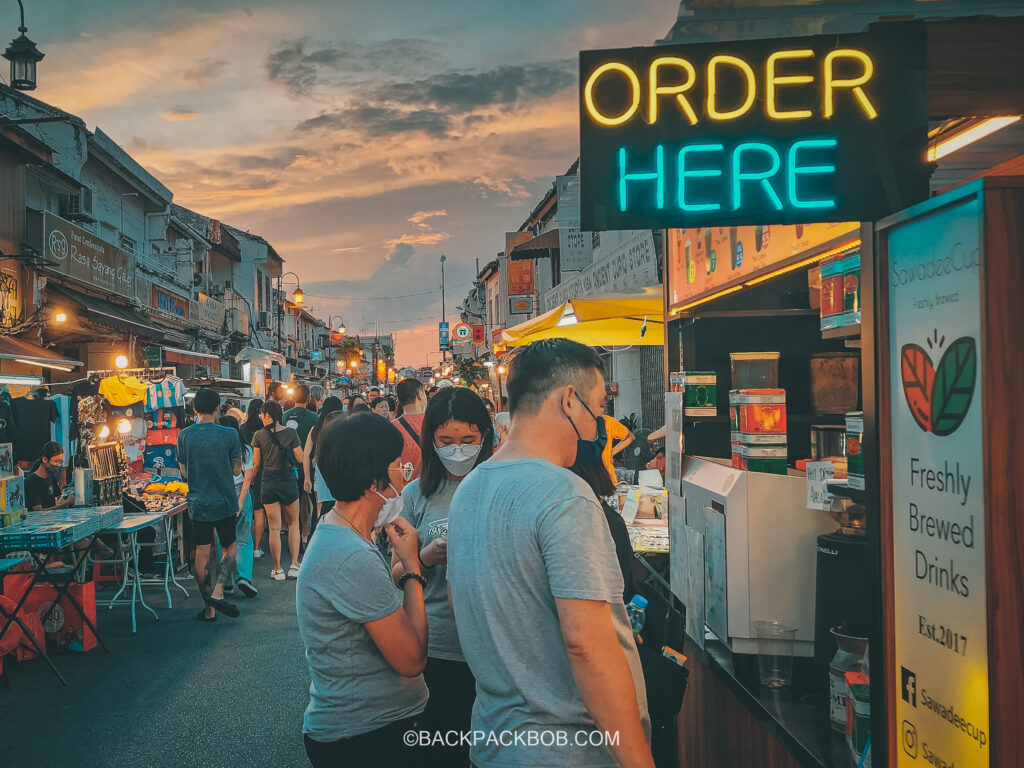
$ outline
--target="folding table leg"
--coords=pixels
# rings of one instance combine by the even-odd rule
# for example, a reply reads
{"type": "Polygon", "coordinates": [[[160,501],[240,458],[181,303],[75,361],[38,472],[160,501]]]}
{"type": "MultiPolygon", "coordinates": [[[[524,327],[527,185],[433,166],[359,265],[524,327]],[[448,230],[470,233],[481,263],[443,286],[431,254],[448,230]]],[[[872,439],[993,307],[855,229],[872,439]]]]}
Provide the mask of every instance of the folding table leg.
{"type": "Polygon", "coordinates": [[[133,588],[131,601],[132,629],[132,633],[136,634],[136,610],[135,606],[136,600],[145,608],[154,615],[157,621],[159,621],[159,615],[150,607],[145,602],[139,582],[137,532],[133,531],[128,535],[131,545],[132,559],[134,564],[135,574],[132,580],[132,584],[133,588]]]}
{"type": "Polygon", "coordinates": [[[15,622],[23,631],[26,637],[30,640],[36,651],[46,662],[55,675],[57,676],[63,686],[67,686],[67,681],[55,665],[43,647],[40,646],[39,642],[20,617],[15,614],[9,614],[0,606],[0,614],[9,620],[7,626],[15,622]]]}

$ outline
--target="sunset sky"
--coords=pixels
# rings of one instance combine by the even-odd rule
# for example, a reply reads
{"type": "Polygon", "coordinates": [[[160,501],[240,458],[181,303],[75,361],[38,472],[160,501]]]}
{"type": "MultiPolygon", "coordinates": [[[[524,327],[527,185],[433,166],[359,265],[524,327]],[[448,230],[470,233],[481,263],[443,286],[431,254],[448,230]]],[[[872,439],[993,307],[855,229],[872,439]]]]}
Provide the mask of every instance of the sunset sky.
{"type": "Polygon", "coordinates": [[[580,49],[648,44],[667,33],[678,12],[679,0],[522,0],[506,3],[457,0],[276,0],[91,0],[25,0],[29,35],[47,56],[40,64],[37,97],[83,117],[91,129],[100,126],[173,191],[176,202],[266,237],[299,276],[317,314],[342,313],[351,332],[397,331],[400,364],[422,364],[436,347],[436,323],[440,318],[439,255],[445,252],[448,317],[467,292],[478,259],[483,265],[503,248],[503,231],[517,229],[557,174],[563,173],[578,153],[577,53],[580,49]]]}

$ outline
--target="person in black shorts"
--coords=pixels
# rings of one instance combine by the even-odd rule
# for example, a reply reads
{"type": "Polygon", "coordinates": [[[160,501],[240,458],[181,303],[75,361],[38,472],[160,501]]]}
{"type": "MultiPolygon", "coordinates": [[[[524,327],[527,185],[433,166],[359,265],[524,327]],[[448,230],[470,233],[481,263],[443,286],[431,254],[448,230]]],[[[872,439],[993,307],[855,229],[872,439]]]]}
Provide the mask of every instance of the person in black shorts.
{"type": "Polygon", "coordinates": [[[242,471],[241,445],[236,431],[216,424],[220,405],[220,395],[211,388],[199,389],[193,402],[196,418],[195,423],[179,432],[177,443],[177,455],[182,478],[188,482],[188,514],[192,521],[195,547],[194,574],[206,606],[196,617],[202,621],[216,621],[218,611],[237,619],[239,610],[224,599],[224,585],[235,570],[237,552],[235,526],[238,504],[233,478],[242,471]],[[211,558],[214,530],[222,548],[222,557],[218,565],[211,558]]]}
{"type": "Polygon", "coordinates": [[[281,522],[283,508],[287,520],[289,552],[292,561],[286,578],[298,578],[300,537],[299,524],[299,491],[295,466],[302,464],[303,454],[297,431],[281,425],[282,409],[276,402],[268,401],[262,406],[261,417],[265,427],[255,434],[252,445],[254,449],[254,473],[262,467],[261,498],[267,515],[269,527],[269,546],[273,564],[270,578],[282,582],[286,577],[281,565],[281,522]]]}

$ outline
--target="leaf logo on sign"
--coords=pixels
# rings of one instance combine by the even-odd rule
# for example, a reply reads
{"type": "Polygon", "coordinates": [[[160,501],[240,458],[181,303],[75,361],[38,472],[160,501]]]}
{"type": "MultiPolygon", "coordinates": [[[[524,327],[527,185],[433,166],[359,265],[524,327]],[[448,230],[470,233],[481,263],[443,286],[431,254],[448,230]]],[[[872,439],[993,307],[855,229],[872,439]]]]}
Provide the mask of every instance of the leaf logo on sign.
{"type": "MultiPolygon", "coordinates": [[[[977,366],[977,349],[975,339],[964,336],[952,342],[942,355],[938,367],[934,365],[928,351],[918,344],[910,343],[901,348],[901,378],[907,405],[915,421],[922,430],[940,436],[950,435],[960,427],[967,415],[975,391],[977,366]]],[[[937,329],[932,339],[927,340],[928,347],[941,349],[945,342],[945,337],[939,338],[937,329]]]]}

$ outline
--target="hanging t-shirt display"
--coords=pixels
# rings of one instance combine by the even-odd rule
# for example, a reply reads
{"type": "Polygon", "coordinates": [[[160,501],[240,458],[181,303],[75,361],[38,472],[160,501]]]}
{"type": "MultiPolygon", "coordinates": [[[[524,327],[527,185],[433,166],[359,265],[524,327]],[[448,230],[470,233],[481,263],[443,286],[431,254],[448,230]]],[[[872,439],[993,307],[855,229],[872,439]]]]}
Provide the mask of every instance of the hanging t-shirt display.
{"type": "Polygon", "coordinates": [[[12,401],[14,421],[18,428],[11,434],[16,461],[32,461],[39,458],[43,445],[51,439],[51,425],[59,418],[59,412],[53,401],[44,397],[33,396],[16,398],[12,401]]]}
{"type": "Polygon", "coordinates": [[[174,376],[168,376],[161,381],[150,381],[147,388],[145,406],[147,411],[156,411],[169,408],[183,406],[186,389],[182,380],[174,376]]]}
{"type": "Polygon", "coordinates": [[[182,428],[184,425],[184,408],[177,408],[162,409],[152,412],[146,412],[146,420],[147,428],[151,430],[170,429],[182,428]]]}
{"type": "Polygon", "coordinates": [[[78,383],[71,389],[72,417],[70,439],[75,440],[79,438],[79,426],[101,423],[106,420],[103,407],[104,399],[99,393],[99,379],[95,376],[78,383]]]}
{"type": "MultiPolygon", "coordinates": [[[[134,471],[138,472],[142,471],[147,432],[145,422],[142,418],[129,419],[132,428],[126,433],[121,433],[119,429],[113,433],[124,448],[126,456],[134,471]]],[[[124,420],[119,418],[119,422],[124,420]]]]}
{"type": "Polygon", "coordinates": [[[146,443],[149,445],[176,445],[178,436],[180,429],[175,428],[173,429],[153,429],[148,431],[146,437],[146,443]]]}
{"type": "Polygon", "coordinates": [[[176,445],[160,445],[158,446],[147,446],[145,450],[144,467],[160,470],[166,468],[178,468],[176,452],[176,445]]]}
{"type": "Polygon", "coordinates": [[[145,401],[148,386],[133,376],[114,376],[103,379],[99,385],[99,394],[103,395],[113,406],[124,406],[145,401]]]}
{"type": "Polygon", "coordinates": [[[145,419],[144,405],[141,402],[123,406],[109,406],[110,418],[115,419],[127,418],[130,419],[145,419]]]}
{"type": "Polygon", "coordinates": [[[72,399],[69,395],[54,395],[52,399],[58,410],[59,416],[54,424],[52,437],[54,441],[61,446],[64,453],[67,457],[71,455],[71,442],[70,431],[71,425],[74,421],[70,412],[70,408],[72,399]]]}
{"type": "Polygon", "coordinates": [[[11,435],[15,433],[14,414],[11,395],[7,389],[3,389],[0,393],[0,443],[7,443],[11,442],[11,435]]]}

